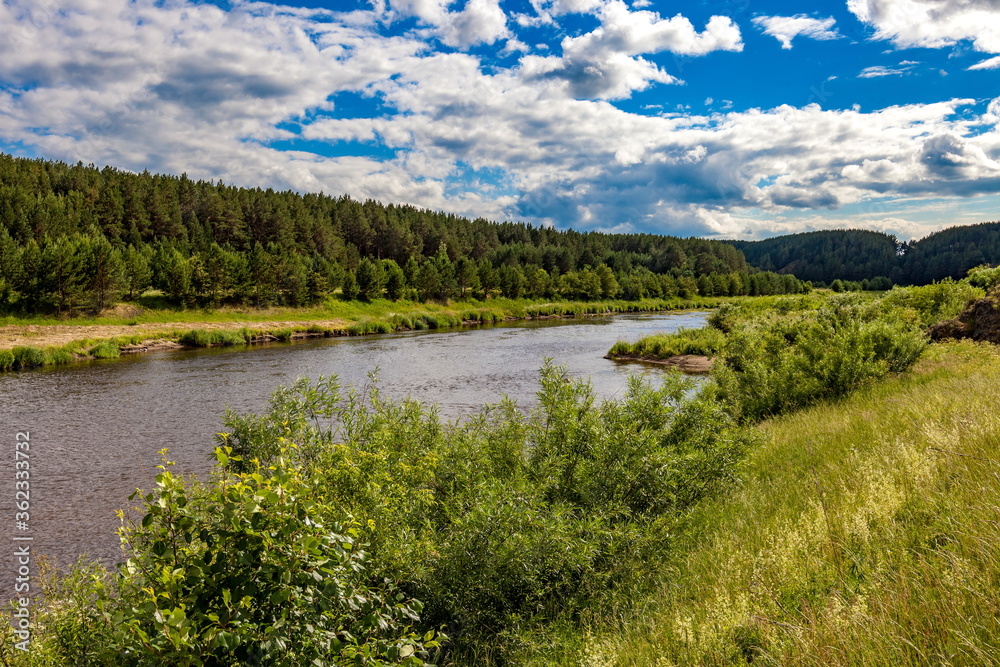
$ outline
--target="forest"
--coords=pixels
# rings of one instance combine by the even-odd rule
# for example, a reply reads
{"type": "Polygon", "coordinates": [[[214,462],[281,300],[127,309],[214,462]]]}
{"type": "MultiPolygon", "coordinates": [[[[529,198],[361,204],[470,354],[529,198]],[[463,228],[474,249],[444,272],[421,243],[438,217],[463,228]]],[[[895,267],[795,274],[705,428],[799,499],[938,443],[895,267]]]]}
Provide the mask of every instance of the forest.
{"type": "Polygon", "coordinates": [[[741,251],[752,266],[761,270],[794,275],[801,279],[817,283],[832,284],[835,280],[865,282],[864,288],[886,289],[893,284],[923,285],[948,278],[961,279],[970,269],[984,264],[995,265],[1000,263],[1000,222],[984,222],[974,225],[951,227],[915,241],[903,242],[888,234],[859,229],[811,232],[781,236],[760,241],[730,241],[732,245],[741,251]]]}
{"type": "Polygon", "coordinates": [[[436,300],[469,297],[594,299],[796,293],[808,288],[797,278],[752,270],[736,247],[720,242],[645,234],[606,234],[474,220],[413,207],[323,195],[243,188],[179,177],[0,155],[0,309],[23,313],[99,312],[122,297],[133,301],[150,288],[160,291],[170,307],[311,305],[335,294],[343,299],[436,300]]]}

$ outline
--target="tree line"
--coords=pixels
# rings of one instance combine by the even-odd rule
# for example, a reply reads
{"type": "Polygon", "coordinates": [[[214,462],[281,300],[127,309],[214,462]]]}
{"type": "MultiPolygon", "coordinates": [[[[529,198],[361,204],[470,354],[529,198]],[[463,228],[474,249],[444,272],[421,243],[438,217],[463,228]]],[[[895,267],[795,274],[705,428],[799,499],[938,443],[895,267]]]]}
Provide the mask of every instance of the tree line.
{"type": "Polygon", "coordinates": [[[865,230],[843,230],[821,231],[787,235],[759,241],[730,241],[733,246],[741,251],[751,265],[762,270],[793,274],[804,280],[831,285],[837,280],[861,285],[863,281],[875,281],[879,284],[924,285],[947,278],[960,279],[972,268],[985,264],[993,265],[1000,264],[1000,222],[985,222],[973,225],[952,227],[912,242],[902,242],[889,234],[865,230]]]}
{"type": "Polygon", "coordinates": [[[25,312],[99,311],[121,298],[135,299],[151,288],[159,290],[176,306],[216,306],[229,303],[259,306],[315,304],[334,294],[346,299],[441,299],[491,296],[583,299],[789,293],[809,288],[794,277],[753,271],[737,248],[721,242],[652,235],[564,231],[518,223],[495,223],[416,208],[326,195],[243,188],[173,176],[131,173],[113,168],[18,158],[0,153],[0,308],[25,312]]]}

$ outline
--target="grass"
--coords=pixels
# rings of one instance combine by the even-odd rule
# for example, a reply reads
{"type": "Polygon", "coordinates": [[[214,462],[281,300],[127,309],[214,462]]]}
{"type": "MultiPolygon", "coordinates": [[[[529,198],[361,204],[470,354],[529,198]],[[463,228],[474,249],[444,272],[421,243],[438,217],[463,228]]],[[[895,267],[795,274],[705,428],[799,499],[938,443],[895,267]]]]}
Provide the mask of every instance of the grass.
{"type": "Polygon", "coordinates": [[[0,356],[0,371],[108,357],[112,345],[118,349],[156,339],[175,341],[190,347],[227,346],[273,340],[286,341],[297,337],[312,336],[363,335],[401,331],[424,330],[546,317],[564,317],[635,312],[648,312],[717,307],[722,299],[700,298],[693,300],[670,299],[664,300],[541,303],[524,299],[491,299],[485,302],[473,300],[445,304],[378,300],[368,303],[331,300],[316,308],[282,308],[260,309],[229,308],[210,311],[188,310],[145,310],[125,306],[122,316],[63,319],[39,317],[0,317],[0,325],[37,326],[92,326],[125,327],[156,324],[190,324],[196,327],[149,328],[141,334],[118,336],[101,339],[87,338],[48,348],[32,347],[30,363],[23,363],[17,352],[13,362],[7,363],[6,355],[0,356]],[[247,326],[236,329],[224,325],[245,322],[247,326]]]}
{"type": "Polygon", "coordinates": [[[610,357],[634,357],[646,359],[665,359],[680,355],[698,355],[714,357],[722,351],[725,345],[726,337],[720,330],[710,327],[696,329],[680,329],[674,333],[646,336],[633,343],[618,340],[608,353],[610,357]]]}
{"type": "Polygon", "coordinates": [[[985,665],[1000,662],[1000,452],[1000,350],[967,342],[933,346],[912,373],[874,385],[840,402],[821,404],[761,425],[766,444],[747,457],[740,490],[702,505],[681,532],[671,560],[658,565],[659,591],[629,617],[593,619],[586,633],[558,639],[570,647],[526,656],[525,663],[633,665],[859,665],[985,665]]]}

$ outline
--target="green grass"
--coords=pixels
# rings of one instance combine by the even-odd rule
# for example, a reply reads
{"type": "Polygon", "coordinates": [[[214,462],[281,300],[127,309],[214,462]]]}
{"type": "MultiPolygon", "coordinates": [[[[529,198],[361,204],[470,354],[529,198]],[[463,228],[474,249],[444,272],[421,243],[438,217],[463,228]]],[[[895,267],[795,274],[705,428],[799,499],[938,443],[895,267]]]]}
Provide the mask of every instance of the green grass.
{"type": "Polygon", "coordinates": [[[228,330],[212,330],[196,329],[187,332],[180,337],[178,342],[184,345],[191,347],[227,346],[240,345],[246,344],[247,340],[242,330],[238,331],[228,330]]]}
{"type": "Polygon", "coordinates": [[[698,329],[681,329],[673,333],[646,336],[633,343],[618,341],[609,351],[610,357],[636,357],[650,359],[664,359],[680,355],[701,355],[711,357],[718,355],[724,348],[726,340],[725,334],[714,328],[706,327],[698,329]]]}
{"type": "MultiPolygon", "coordinates": [[[[470,300],[448,304],[377,300],[369,303],[328,300],[324,305],[313,308],[229,309],[210,311],[186,310],[148,310],[142,313],[119,317],[60,319],[39,317],[0,317],[0,325],[81,325],[131,326],[141,324],[173,323],[206,325],[245,322],[251,323],[237,330],[199,327],[194,329],[175,328],[147,331],[142,335],[118,336],[107,341],[118,348],[152,339],[172,340],[191,347],[227,346],[271,340],[287,341],[302,334],[312,336],[365,335],[398,331],[425,330],[545,317],[563,317],[717,307],[724,299],[702,298],[686,301],[678,299],[663,300],[541,303],[524,299],[498,299],[485,301],[470,300]],[[277,322],[303,322],[295,326],[267,326],[277,322]]],[[[0,357],[0,371],[95,358],[91,352],[106,340],[87,338],[41,351],[40,363],[24,365],[17,360],[4,367],[4,357],[0,357]]]]}
{"type": "Polygon", "coordinates": [[[96,359],[105,359],[118,358],[120,355],[120,350],[117,345],[110,341],[103,341],[89,350],[89,355],[96,359]]]}
{"type": "Polygon", "coordinates": [[[627,618],[594,618],[585,633],[561,638],[563,649],[537,652],[524,662],[571,664],[642,665],[786,665],[985,665],[1000,662],[1000,448],[1000,352],[996,347],[959,343],[933,346],[912,373],[874,385],[842,401],[822,404],[760,425],[767,442],[745,461],[742,488],[698,508],[680,536],[673,557],[653,568],[661,582],[658,593],[627,618]]]}

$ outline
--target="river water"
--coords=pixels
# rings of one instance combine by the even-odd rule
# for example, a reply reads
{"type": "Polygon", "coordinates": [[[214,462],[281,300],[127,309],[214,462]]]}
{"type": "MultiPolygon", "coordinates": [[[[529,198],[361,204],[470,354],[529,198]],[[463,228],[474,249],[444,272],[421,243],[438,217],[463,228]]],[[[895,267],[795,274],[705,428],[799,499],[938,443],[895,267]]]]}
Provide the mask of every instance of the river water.
{"type": "MultiPolygon", "coordinates": [[[[441,416],[455,420],[507,395],[525,409],[534,403],[539,368],[546,357],[566,366],[571,375],[589,378],[599,398],[612,398],[624,392],[629,375],[639,373],[661,378],[662,368],[612,362],[602,357],[617,339],[633,340],[651,333],[703,326],[705,313],[677,313],[527,322],[477,328],[284,343],[239,350],[217,348],[192,351],[164,351],[75,366],[0,375],[0,436],[7,442],[0,466],[0,520],[4,527],[0,535],[32,537],[32,553],[48,555],[63,565],[84,554],[112,563],[120,559],[115,510],[129,506],[128,496],[138,487],[152,487],[163,448],[168,448],[177,472],[203,474],[209,469],[209,457],[226,408],[242,412],[265,410],[270,392],[303,376],[338,375],[344,385],[363,385],[376,368],[384,395],[438,404],[441,416]],[[30,530],[19,532],[15,525],[15,433],[30,431],[30,530]]],[[[0,581],[7,582],[14,575],[0,571],[0,581]]]]}

